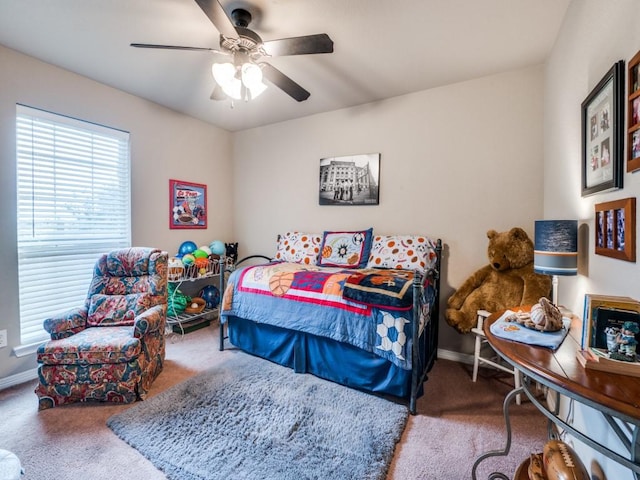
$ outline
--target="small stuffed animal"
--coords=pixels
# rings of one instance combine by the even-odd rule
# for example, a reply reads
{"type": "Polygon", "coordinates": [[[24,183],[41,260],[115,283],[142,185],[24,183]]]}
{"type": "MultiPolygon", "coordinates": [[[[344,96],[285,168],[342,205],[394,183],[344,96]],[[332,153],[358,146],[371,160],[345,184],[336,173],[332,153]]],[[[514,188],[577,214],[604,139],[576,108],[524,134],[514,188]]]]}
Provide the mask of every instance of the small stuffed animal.
{"type": "Polygon", "coordinates": [[[552,303],[547,298],[543,297],[538,302],[532,306],[530,312],[517,312],[507,317],[506,321],[519,323],[528,328],[544,332],[554,332],[563,329],[563,318],[560,309],[552,303]]]}
{"type": "Polygon", "coordinates": [[[235,243],[225,243],[225,251],[226,249],[225,255],[228,257],[232,259],[232,263],[234,264],[237,262],[238,252],[238,242],[233,242],[235,243]]]}
{"type": "Polygon", "coordinates": [[[522,228],[515,227],[506,232],[487,231],[489,242],[487,252],[490,263],[471,275],[448,300],[448,307],[445,313],[445,317],[448,323],[461,333],[468,333],[477,323],[477,309],[493,312],[525,305],[533,305],[542,297],[548,296],[551,290],[551,277],[533,272],[534,247],[531,240],[522,228]]]}

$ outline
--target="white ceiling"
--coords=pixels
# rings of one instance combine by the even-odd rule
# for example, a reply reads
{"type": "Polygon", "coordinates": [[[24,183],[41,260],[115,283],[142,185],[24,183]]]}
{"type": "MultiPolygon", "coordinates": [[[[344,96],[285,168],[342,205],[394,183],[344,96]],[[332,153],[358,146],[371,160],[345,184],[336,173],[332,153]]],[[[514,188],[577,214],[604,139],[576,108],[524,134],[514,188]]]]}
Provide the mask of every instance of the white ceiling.
{"type": "Polygon", "coordinates": [[[334,53],[271,58],[270,63],[312,93],[307,101],[298,103],[273,85],[251,103],[237,102],[232,110],[228,101],[209,100],[214,85],[211,73],[212,54],[203,52],[156,50],[131,48],[129,43],[154,43],[218,48],[220,34],[194,0],[0,0],[0,44],[231,131],[244,129],[370,102],[544,62],[554,43],[570,0],[220,0],[227,13],[239,5],[252,11],[255,20],[249,25],[264,41],[326,32],[334,42],[334,53]]]}

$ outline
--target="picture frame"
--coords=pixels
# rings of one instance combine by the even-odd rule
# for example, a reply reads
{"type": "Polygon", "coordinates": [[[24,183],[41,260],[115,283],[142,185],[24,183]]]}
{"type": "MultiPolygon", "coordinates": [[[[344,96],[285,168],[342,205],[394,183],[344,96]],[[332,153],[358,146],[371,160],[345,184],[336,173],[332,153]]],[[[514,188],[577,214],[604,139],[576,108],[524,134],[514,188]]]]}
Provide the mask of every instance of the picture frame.
{"type": "Polygon", "coordinates": [[[169,225],[170,229],[207,229],[207,185],[171,179],[169,181],[169,225]]]}
{"type": "Polygon", "coordinates": [[[597,254],[632,262],[636,262],[636,201],[635,197],[595,204],[595,253],[597,254]]]}
{"type": "Polygon", "coordinates": [[[627,152],[626,156],[627,160],[627,172],[632,172],[640,169],[640,50],[632,58],[628,64],[628,76],[627,125],[627,152]]]}
{"type": "Polygon", "coordinates": [[[624,61],[620,60],[613,65],[583,102],[581,106],[582,138],[582,196],[622,188],[623,184],[623,151],[624,137],[623,133],[624,115],[624,61]]]}
{"type": "Polygon", "coordinates": [[[379,205],[380,159],[381,153],[373,153],[335,157],[328,157],[320,160],[319,179],[319,205],[327,205],[353,206],[358,205],[379,205]]]}

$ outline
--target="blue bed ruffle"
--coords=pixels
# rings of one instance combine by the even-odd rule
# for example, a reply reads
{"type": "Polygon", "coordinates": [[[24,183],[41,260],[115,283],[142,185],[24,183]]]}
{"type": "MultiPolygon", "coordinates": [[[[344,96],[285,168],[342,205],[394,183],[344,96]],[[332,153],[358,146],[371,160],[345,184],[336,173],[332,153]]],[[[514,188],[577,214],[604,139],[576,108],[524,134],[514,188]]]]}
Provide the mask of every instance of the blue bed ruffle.
{"type": "MultiPolygon", "coordinates": [[[[377,272],[312,266],[293,263],[281,262],[249,267],[232,272],[228,280],[221,310],[221,322],[226,322],[229,317],[249,319],[255,322],[341,342],[378,356],[405,370],[411,369],[411,362],[413,310],[404,306],[407,299],[412,306],[411,280],[406,276],[412,272],[387,270],[377,272]],[[361,296],[355,299],[346,298],[344,293],[346,284],[354,286],[376,286],[367,292],[368,298],[361,296]],[[385,282],[393,285],[388,296],[383,294],[385,282]],[[360,274],[365,276],[349,283],[349,278],[360,274]],[[391,306],[383,304],[390,298],[398,304],[391,306]]],[[[348,287],[353,297],[353,290],[359,290],[359,294],[366,290],[348,287]]]]}

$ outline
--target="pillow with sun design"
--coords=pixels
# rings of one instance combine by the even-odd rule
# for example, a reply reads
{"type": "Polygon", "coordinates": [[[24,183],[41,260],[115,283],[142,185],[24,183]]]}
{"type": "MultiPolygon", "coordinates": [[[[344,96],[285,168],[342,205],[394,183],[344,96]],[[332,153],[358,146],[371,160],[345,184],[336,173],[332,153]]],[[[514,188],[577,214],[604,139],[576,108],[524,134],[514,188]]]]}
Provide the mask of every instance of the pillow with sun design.
{"type": "Polygon", "coordinates": [[[371,245],[373,228],[366,229],[368,230],[350,231],[324,231],[320,257],[317,265],[347,268],[362,268],[366,266],[368,261],[371,245]]]}

